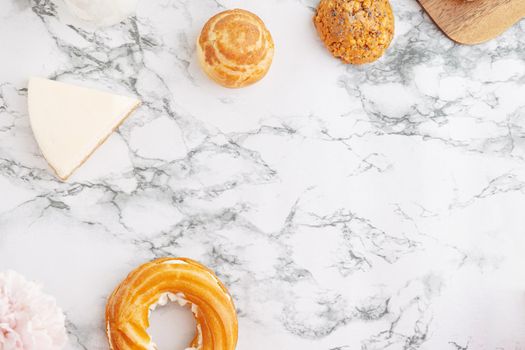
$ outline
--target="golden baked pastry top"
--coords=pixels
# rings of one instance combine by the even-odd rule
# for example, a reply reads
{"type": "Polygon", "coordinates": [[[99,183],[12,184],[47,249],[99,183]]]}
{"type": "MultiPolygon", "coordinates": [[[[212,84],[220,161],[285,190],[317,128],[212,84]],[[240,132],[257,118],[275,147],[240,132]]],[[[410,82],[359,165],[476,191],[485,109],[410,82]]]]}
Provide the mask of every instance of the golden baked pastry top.
{"type": "Polygon", "coordinates": [[[314,18],[314,22],[320,37],[332,54],[346,63],[358,64],[369,63],[374,61],[381,57],[390,44],[394,31],[394,18],[391,6],[388,0],[321,0],[314,18]]]}
{"type": "Polygon", "coordinates": [[[270,33],[261,19],[249,11],[237,9],[222,12],[210,18],[203,28],[197,44],[197,50],[200,63],[205,72],[214,80],[225,87],[242,87],[253,83],[261,79],[267,72],[272,62],[274,51],[274,44],[270,33]]]}
{"type": "Polygon", "coordinates": [[[219,280],[211,270],[197,262],[186,258],[162,258],[144,264],[133,270],[111,295],[106,306],[106,323],[108,340],[112,350],[149,350],[154,348],[154,343],[147,332],[150,312],[162,299],[190,303],[197,323],[197,333],[190,346],[202,350],[234,350],[237,342],[238,326],[236,312],[232,299],[226,288],[219,280]]]}

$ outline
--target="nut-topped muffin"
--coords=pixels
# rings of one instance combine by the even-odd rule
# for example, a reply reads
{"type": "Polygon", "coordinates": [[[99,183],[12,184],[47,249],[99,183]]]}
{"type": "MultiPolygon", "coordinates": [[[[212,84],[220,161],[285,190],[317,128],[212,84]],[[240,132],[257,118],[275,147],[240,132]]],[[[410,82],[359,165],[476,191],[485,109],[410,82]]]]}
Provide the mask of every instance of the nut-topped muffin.
{"type": "Polygon", "coordinates": [[[388,0],[321,0],[314,18],[314,22],[321,39],[332,54],[346,63],[361,64],[373,62],[382,56],[392,40],[394,32],[394,18],[391,6],[388,0]]]}

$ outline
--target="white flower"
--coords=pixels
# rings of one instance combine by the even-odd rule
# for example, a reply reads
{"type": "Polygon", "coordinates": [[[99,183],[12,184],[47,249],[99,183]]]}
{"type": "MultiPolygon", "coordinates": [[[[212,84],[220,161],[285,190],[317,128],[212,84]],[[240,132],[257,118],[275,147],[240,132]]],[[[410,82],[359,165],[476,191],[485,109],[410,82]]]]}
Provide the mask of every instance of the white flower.
{"type": "Polygon", "coordinates": [[[84,20],[89,21],[98,26],[109,26],[120,22],[132,14],[136,8],[138,0],[64,0],[71,12],[78,17],[84,20]]]}
{"type": "Polygon", "coordinates": [[[57,306],[54,298],[43,293],[40,286],[32,282],[27,281],[24,277],[12,271],[0,273],[0,350],[57,350],[62,349],[66,341],[65,318],[62,312],[57,306]]]}

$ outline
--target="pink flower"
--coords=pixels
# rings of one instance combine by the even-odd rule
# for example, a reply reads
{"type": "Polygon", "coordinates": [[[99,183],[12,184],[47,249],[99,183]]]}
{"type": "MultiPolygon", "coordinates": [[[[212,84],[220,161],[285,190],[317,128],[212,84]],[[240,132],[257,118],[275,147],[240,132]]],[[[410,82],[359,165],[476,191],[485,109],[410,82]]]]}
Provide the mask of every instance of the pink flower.
{"type": "Polygon", "coordinates": [[[54,298],[43,293],[40,286],[27,280],[22,276],[12,271],[0,273],[0,350],[58,350],[63,348],[67,339],[65,329],[65,318],[62,312],[57,306],[54,298]]]}

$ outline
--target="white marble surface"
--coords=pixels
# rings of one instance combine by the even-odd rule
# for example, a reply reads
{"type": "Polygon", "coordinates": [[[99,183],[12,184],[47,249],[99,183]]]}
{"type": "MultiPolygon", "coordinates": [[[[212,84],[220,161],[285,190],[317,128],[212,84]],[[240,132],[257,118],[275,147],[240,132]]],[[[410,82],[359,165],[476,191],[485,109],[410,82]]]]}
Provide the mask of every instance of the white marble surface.
{"type": "Polygon", "coordinates": [[[397,22],[396,35],[388,54],[375,64],[362,67],[344,66],[330,56],[318,40],[310,19],[318,0],[141,0],[137,16],[110,28],[97,30],[71,17],[60,3],[47,0],[1,0],[0,9],[0,269],[13,269],[45,285],[45,291],[55,295],[68,316],[69,349],[107,349],[102,320],[106,297],[127,272],[144,261],[167,255],[192,257],[212,267],[229,287],[238,307],[240,325],[239,350],[287,349],[330,350],[427,349],[446,350],[525,349],[525,25],[523,21],[498,39],[476,47],[456,46],[438,31],[413,0],[392,0],[397,22]],[[37,75],[137,96],[145,103],[67,184],[56,180],[40,154],[28,124],[26,90],[28,77],[37,75]],[[256,86],[234,91],[215,86],[199,71],[193,45],[204,21],[219,10],[235,7],[250,9],[262,17],[274,36],[277,51],[270,74],[256,86]]]}

